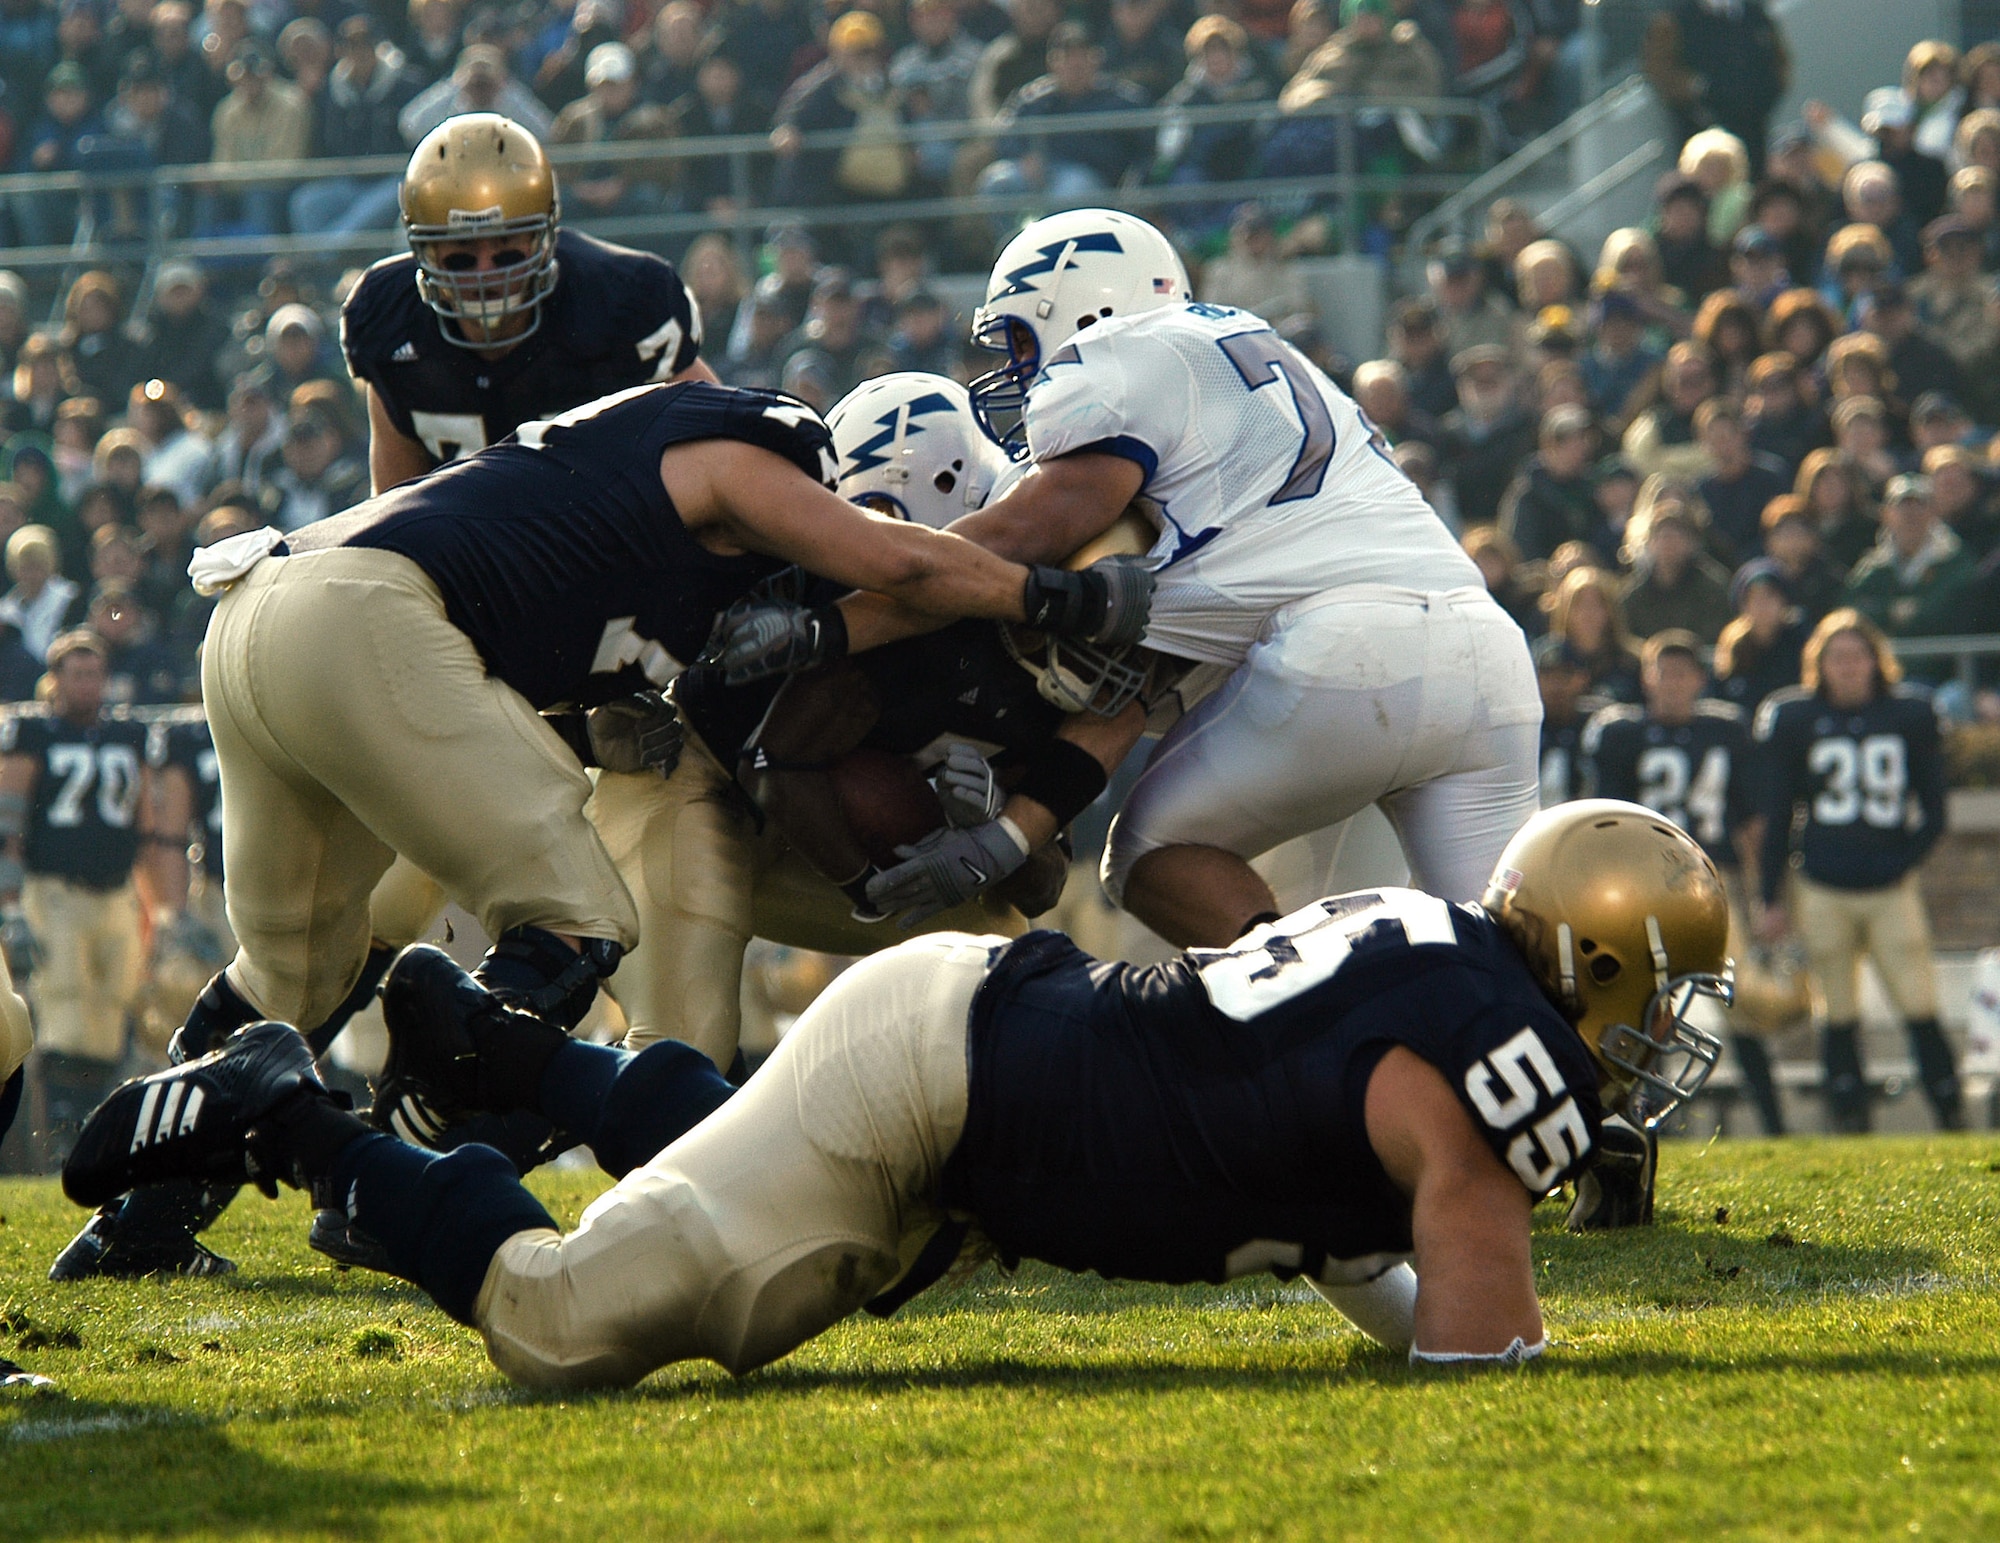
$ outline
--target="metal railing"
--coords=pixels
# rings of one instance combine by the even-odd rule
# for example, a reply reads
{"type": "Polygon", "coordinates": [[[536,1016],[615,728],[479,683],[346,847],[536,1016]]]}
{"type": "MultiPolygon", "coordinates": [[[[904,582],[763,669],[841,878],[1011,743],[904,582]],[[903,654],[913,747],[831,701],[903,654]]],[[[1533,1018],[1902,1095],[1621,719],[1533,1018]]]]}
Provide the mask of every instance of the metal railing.
{"type": "MultiPolygon", "coordinates": [[[[1480,104],[1457,98],[1330,99],[1292,114],[1281,114],[1274,102],[1047,117],[1022,123],[941,122],[907,125],[893,142],[906,147],[1019,137],[1041,146],[1111,132],[1245,125],[1263,139],[1282,122],[1324,118],[1334,123],[1334,157],[1323,173],[1280,178],[1258,177],[1247,164],[1236,179],[1184,184],[1132,183],[1105,195],[1125,208],[1162,210],[1252,198],[1338,201],[1348,250],[1359,249],[1362,199],[1385,193],[1445,198],[1463,188],[1473,171],[1428,170],[1390,176],[1361,170],[1356,122],[1410,111],[1425,119],[1469,122],[1474,167],[1491,164],[1497,154],[1480,104]]],[[[106,261],[143,262],[151,269],[171,256],[215,264],[287,256],[336,258],[380,254],[398,245],[393,228],[340,234],[186,236],[158,217],[130,235],[107,234],[96,217],[97,194],[144,195],[155,209],[161,195],[252,188],[288,188],[335,178],[370,180],[399,176],[407,164],[402,155],[235,164],[207,163],[85,172],[0,175],[0,200],[66,193],[80,197],[80,217],[70,242],[0,250],[0,262],[16,270],[59,269],[106,261]]],[[[549,146],[550,159],[560,168],[639,168],[662,168],[675,179],[697,163],[724,161],[730,192],[720,206],[597,218],[570,213],[570,223],[617,240],[669,240],[717,230],[729,234],[746,250],[769,224],[794,221],[825,227],[982,217],[1001,219],[1048,210],[1051,200],[1043,193],[973,193],[890,200],[783,204],[761,198],[759,189],[780,159],[767,134],[549,146]]],[[[798,136],[800,154],[890,143],[872,134],[843,129],[798,136]]]]}
{"type": "Polygon", "coordinates": [[[1984,634],[1967,634],[1930,637],[1891,639],[1891,648],[1900,662],[1926,662],[1944,659],[1953,660],[1956,679],[1969,692],[1977,686],[1979,660],[2000,658],[2000,635],[1984,634]]]}

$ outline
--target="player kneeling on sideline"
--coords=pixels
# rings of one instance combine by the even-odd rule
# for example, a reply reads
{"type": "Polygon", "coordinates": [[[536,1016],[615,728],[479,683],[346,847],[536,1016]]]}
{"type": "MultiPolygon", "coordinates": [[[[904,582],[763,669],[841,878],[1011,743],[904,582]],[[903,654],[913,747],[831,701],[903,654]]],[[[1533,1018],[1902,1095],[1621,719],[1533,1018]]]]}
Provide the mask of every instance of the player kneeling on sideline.
{"type": "Polygon", "coordinates": [[[949,1267],[963,1226],[976,1227],[1005,1261],[1033,1258],[1111,1278],[1210,1283],[1262,1271],[1304,1277],[1371,1335],[1422,1360],[1517,1364],[1546,1348],[1529,1247],[1532,1204],[1590,1161],[1605,1107],[1661,1113],[1699,1088],[1720,1046],[1684,1018],[1699,995],[1727,998],[1726,903],[1717,871],[1696,843],[1663,818],[1631,804],[1591,800],[1536,815],[1507,847],[1480,905],[1395,889],[1323,899],[1221,948],[1145,968],[1098,963],[1055,932],[1002,940],[937,934],[873,956],[839,978],[734,1098],[706,1056],[668,1041],[635,1055],[571,1040],[543,1019],[498,1000],[438,951],[419,945],[401,955],[385,983],[390,1081],[420,1088],[440,1114],[530,1106],[582,1136],[621,1179],[565,1237],[496,1152],[473,1145],[439,1157],[372,1130],[323,1091],[304,1040],[281,1023],[252,1024],[211,1056],[124,1086],[93,1116],[63,1173],[68,1195],[86,1206],[164,1178],[332,1184],[403,1276],[483,1335],[496,1365],[516,1380],[555,1388],[626,1384],[671,1361],[707,1357],[739,1373],[774,1360],[862,1306],[899,1301],[949,1267]]]}

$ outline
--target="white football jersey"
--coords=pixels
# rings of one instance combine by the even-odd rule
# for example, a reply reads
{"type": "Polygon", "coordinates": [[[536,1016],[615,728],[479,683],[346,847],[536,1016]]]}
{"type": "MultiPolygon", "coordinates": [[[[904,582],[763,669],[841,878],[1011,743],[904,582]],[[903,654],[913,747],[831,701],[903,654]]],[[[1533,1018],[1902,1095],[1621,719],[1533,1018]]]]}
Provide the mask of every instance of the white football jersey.
{"type": "Polygon", "coordinates": [[[1034,462],[1095,448],[1127,455],[1146,470],[1143,492],[1161,506],[1166,523],[1151,555],[1160,572],[1145,643],[1175,656],[1228,665],[1241,661],[1271,614],[1286,604],[1352,584],[1386,584],[1428,592],[1481,585],[1481,574],[1409,479],[1392,463],[1381,437],[1350,398],[1250,312],[1192,303],[1096,322],[1055,352],[1030,388],[1025,411],[1027,442],[1034,462]]]}

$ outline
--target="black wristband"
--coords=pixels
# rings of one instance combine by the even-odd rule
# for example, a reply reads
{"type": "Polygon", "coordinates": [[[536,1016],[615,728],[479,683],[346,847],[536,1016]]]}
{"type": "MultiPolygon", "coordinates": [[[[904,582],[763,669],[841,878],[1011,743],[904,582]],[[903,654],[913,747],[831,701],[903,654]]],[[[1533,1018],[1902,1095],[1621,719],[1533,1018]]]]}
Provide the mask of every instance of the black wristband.
{"type": "Polygon", "coordinates": [[[1087,637],[1103,626],[1108,605],[1108,586],[1101,575],[1038,565],[1030,569],[1024,585],[1023,606],[1027,625],[1044,632],[1066,636],[1087,637]]]}
{"type": "Polygon", "coordinates": [[[813,656],[815,664],[831,663],[847,657],[849,650],[849,636],[844,614],[836,603],[816,609],[810,613],[810,620],[815,632],[813,656]]]}
{"type": "Polygon", "coordinates": [[[1010,792],[1032,799],[1053,814],[1058,830],[1067,826],[1104,792],[1109,777],[1095,756],[1068,741],[1053,737],[1026,755],[1023,776],[1010,792]]]}

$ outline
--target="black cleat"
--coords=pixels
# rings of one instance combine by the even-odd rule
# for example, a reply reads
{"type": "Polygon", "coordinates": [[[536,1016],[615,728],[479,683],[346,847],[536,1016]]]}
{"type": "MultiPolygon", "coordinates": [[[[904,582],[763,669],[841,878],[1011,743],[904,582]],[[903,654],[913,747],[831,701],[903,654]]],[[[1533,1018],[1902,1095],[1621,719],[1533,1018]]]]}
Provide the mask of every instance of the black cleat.
{"type": "Polygon", "coordinates": [[[500,1001],[442,950],[426,944],[414,944],[401,951],[384,978],[380,999],[389,1042],[370,1117],[377,1128],[433,1150],[443,1132],[479,1113],[478,1050],[472,1027],[480,1019],[506,1010],[500,1001]]]}
{"type": "Polygon", "coordinates": [[[184,1179],[213,1183],[255,1182],[273,1194],[277,1175],[265,1171],[250,1151],[253,1126],[276,1107],[303,1091],[326,1092],[313,1069],[313,1053],[303,1038],[288,1025],[263,1021],[236,1032],[220,1049],[191,1062],[120,1086],[88,1119],[62,1169],[64,1192],[79,1205],[101,1205],[140,1186],[184,1179]]]}
{"type": "Polygon", "coordinates": [[[235,1263],[207,1247],[182,1226],[150,1237],[121,1236],[118,1221],[122,1202],[102,1207],[57,1257],[48,1272],[50,1281],[69,1282],[95,1278],[137,1278],[167,1274],[199,1278],[235,1273],[235,1263]]]}
{"type": "Polygon", "coordinates": [[[342,1268],[361,1268],[383,1273],[394,1273],[386,1248],[381,1243],[351,1220],[343,1209],[336,1207],[317,1208],[307,1237],[309,1246],[342,1268]]]}
{"type": "Polygon", "coordinates": [[[1601,1128],[1598,1159],[1577,1179],[1575,1200],[1566,1219],[1570,1231],[1608,1230],[1652,1225],[1658,1137],[1650,1130],[1642,1130],[1615,1115],[1606,1119],[1601,1128]]]}

